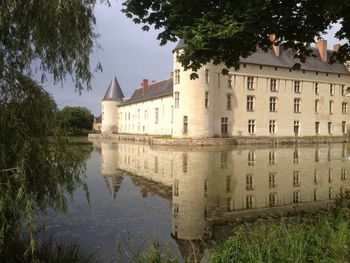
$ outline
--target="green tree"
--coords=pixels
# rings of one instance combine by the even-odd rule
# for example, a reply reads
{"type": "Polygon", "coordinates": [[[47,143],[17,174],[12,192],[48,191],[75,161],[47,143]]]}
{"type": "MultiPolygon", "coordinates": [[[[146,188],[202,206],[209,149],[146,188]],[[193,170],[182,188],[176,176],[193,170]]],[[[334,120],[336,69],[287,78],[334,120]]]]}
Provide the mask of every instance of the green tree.
{"type": "Polygon", "coordinates": [[[90,110],[85,107],[74,107],[66,106],[60,111],[60,115],[61,117],[65,122],[74,134],[80,133],[84,131],[88,131],[92,129],[92,125],[94,117],[90,110]]]}
{"type": "Polygon", "coordinates": [[[227,1],[223,0],[204,1],[198,0],[188,1],[166,0],[128,0],[123,3],[123,12],[135,22],[143,24],[143,29],[147,30],[152,26],[162,31],[157,35],[161,45],[165,44],[169,41],[176,41],[177,37],[185,40],[186,46],[184,53],[180,55],[179,59],[185,69],[196,71],[204,64],[213,61],[216,65],[223,62],[228,69],[232,67],[239,68],[239,57],[245,58],[255,52],[258,46],[266,51],[273,44],[268,36],[275,33],[279,40],[274,44],[283,44],[285,48],[292,48],[296,51],[295,56],[303,60],[311,52],[309,44],[314,42],[316,38],[320,38],[333,23],[339,23],[341,27],[334,36],[341,40],[347,41],[332,58],[344,62],[350,59],[350,1],[346,0],[240,0],[227,1]]]}
{"type": "MultiPolygon", "coordinates": [[[[35,215],[40,211],[50,207],[62,212],[66,207],[66,198],[79,186],[84,184],[82,176],[84,169],[84,161],[89,151],[83,154],[70,146],[58,114],[58,110],[53,100],[32,78],[34,72],[41,75],[41,79],[44,83],[47,74],[53,77],[55,83],[64,81],[67,76],[71,76],[77,90],[90,89],[91,74],[90,55],[96,45],[97,35],[94,31],[95,19],[93,11],[97,0],[2,0],[0,6],[0,258],[13,262],[36,260],[35,215]],[[25,255],[15,255],[16,247],[24,227],[27,233],[28,245],[25,255]]],[[[102,69],[98,63],[95,68],[102,69]]],[[[101,0],[98,2],[109,2],[101,0]]]]}

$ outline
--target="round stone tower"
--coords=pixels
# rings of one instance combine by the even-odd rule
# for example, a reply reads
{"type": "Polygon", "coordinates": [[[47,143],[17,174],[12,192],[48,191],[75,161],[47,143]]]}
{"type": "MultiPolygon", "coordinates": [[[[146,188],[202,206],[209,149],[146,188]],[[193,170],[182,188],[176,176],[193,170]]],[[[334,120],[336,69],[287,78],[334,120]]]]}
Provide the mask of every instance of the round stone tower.
{"type": "Polygon", "coordinates": [[[116,76],[115,76],[110,83],[106,93],[102,101],[102,119],[101,132],[104,133],[117,133],[118,131],[118,107],[123,101],[124,95],[117,79],[116,76]]]}
{"type": "Polygon", "coordinates": [[[181,65],[177,58],[181,53],[186,44],[181,39],[173,51],[173,76],[174,86],[173,90],[174,106],[173,138],[181,138],[185,137],[200,138],[213,137],[213,119],[215,94],[214,93],[215,89],[212,88],[214,81],[212,81],[214,74],[212,67],[210,64],[204,66],[196,72],[200,78],[193,80],[190,79],[191,70],[185,71],[181,65]]]}

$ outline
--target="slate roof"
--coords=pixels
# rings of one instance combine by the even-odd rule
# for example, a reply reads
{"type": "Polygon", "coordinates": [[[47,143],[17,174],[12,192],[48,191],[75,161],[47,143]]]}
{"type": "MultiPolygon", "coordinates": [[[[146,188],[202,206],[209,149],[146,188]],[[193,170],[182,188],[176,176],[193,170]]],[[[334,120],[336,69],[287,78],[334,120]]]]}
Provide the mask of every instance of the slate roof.
{"type": "Polygon", "coordinates": [[[173,80],[174,79],[170,78],[166,80],[163,80],[148,84],[148,86],[146,89],[144,94],[143,95],[142,88],[137,88],[129,99],[123,102],[122,105],[126,105],[138,102],[140,102],[153,99],[167,96],[171,96],[173,93],[173,80]]]}
{"type": "MultiPolygon", "coordinates": [[[[283,47],[280,47],[280,56],[276,56],[273,50],[271,48],[266,52],[260,49],[257,50],[257,52],[246,58],[241,58],[241,63],[245,63],[278,67],[291,68],[297,63],[301,64],[301,70],[317,71],[322,72],[332,73],[339,74],[350,74],[346,68],[343,64],[339,63],[330,64],[322,61],[319,54],[318,50],[316,48],[312,48],[312,55],[306,58],[305,63],[301,63],[298,59],[293,59],[293,54],[291,50],[284,50],[283,47]]],[[[186,47],[184,42],[181,38],[177,45],[174,49],[173,52],[177,50],[186,47]]],[[[328,58],[330,58],[333,51],[328,50],[328,58]]]]}
{"type": "Polygon", "coordinates": [[[124,95],[117,79],[115,75],[114,77],[110,83],[106,93],[103,99],[103,101],[109,100],[112,101],[122,101],[124,97],[124,95]]]}

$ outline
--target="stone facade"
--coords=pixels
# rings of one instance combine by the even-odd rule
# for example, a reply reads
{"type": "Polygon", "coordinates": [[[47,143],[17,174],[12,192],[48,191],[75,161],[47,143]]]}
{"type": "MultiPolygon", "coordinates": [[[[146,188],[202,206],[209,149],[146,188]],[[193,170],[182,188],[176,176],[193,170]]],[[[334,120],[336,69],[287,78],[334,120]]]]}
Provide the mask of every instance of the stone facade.
{"type": "Polygon", "coordinates": [[[129,100],[123,99],[119,105],[103,105],[106,118],[102,122],[102,128],[108,121],[108,127],[116,127],[111,130],[129,134],[168,135],[174,138],[201,138],[246,136],[251,137],[261,136],[276,137],[299,136],[346,136],[349,129],[349,113],[350,75],[345,66],[337,63],[331,65],[326,62],[332,51],[327,51],[327,43],[322,39],[313,50],[315,56],[306,58],[306,62],[301,64],[300,70],[293,70],[292,66],[299,61],[294,60],[291,53],[280,48],[271,49],[267,53],[259,51],[246,59],[242,59],[239,70],[230,69],[228,75],[221,74],[224,65],[206,64],[197,73],[199,78],[195,80],[189,79],[192,72],[184,71],[177,59],[184,45],[180,42],[173,52],[173,77],[168,80],[150,84],[144,81],[129,100]]]}

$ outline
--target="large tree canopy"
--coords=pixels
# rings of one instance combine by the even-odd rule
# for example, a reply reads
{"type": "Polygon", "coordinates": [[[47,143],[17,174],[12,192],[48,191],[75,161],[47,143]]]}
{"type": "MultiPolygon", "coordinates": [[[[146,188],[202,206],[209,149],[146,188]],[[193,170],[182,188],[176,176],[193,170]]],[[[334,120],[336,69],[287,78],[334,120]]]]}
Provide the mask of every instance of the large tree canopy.
{"type": "Polygon", "coordinates": [[[60,111],[60,115],[63,120],[69,128],[73,134],[79,134],[83,132],[84,131],[90,131],[92,128],[93,121],[94,117],[90,110],[85,107],[76,107],[66,106],[60,111]]]}
{"type": "Polygon", "coordinates": [[[185,69],[197,70],[205,63],[212,61],[216,64],[224,62],[227,67],[239,68],[239,58],[249,56],[259,47],[266,50],[273,44],[268,36],[274,33],[280,40],[274,44],[283,44],[285,48],[292,48],[296,51],[295,56],[303,59],[310,54],[310,43],[321,37],[333,23],[340,23],[341,27],[336,33],[335,37],[346,42],[335,55],[334,59],[344,62],[350,58],[350,0],[234,0],[230,1],[222,0],[203,1],[199,0],[186,1],[170,0],[128,0],[123,3],[123,12],[136,23],[144,24],[142,28],[147,31],[150,25],[161,30],[158,36],[161,46],[170,41],[174,41],[178,38],[184,39],[186,43],[185,51],[179,58],[185,69]]]}

